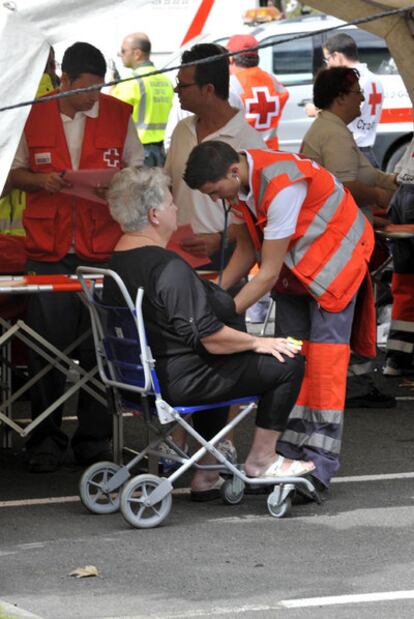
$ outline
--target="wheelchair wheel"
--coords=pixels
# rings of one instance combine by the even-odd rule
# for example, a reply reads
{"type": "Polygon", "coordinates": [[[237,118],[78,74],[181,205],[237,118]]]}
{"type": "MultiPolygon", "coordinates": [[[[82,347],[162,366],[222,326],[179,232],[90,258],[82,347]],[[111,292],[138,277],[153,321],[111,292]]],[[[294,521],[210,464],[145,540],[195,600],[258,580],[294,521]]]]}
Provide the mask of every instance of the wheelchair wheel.
{"type": "Polygon", "coordinates": [[[120,502],[120,491],[117,489],[109,493],[105,489],[108,482],[122,467],[110,461],[106,462],[99,462],[89,467],[83,474],[80,480],[79,487],[80,498],[84,506],[93,513],[98,514],[108,514],[113,513],[119,510],[120,502]]]}
{"type": "Polygon", "coordinates": [[[279,493],[272,492],[267,499],[267,504],[268,510],[271,515],[276,518],[281,518],[285,516],[289,511],[291,507],[291,497],[287,496],[282,502],[277,502],[279,497],[279,493]]]}
{"type": "Polygon", "coordinates": [[[224,503],[231,505],[235,505],[241,502],[243,498],[245,485],[243,481],[237,477],[235,477],[225,480],[220,489],[221,496],[224,503]]]}
{"type": "Polygon", "coordinates": [[[151,528],[160,525],[168,515],[171,509],[172,501],[172,497],[171,492],[167,495],[159,502],[151,506],[145,503],[150,496],[152,491],[156,489],[160,484],[162,480],[157,476],[149,474],[142,474],[131,479],[123,488],[121,495],[120,509],[123,516],[128,523],[137,528],[151,528]]]}

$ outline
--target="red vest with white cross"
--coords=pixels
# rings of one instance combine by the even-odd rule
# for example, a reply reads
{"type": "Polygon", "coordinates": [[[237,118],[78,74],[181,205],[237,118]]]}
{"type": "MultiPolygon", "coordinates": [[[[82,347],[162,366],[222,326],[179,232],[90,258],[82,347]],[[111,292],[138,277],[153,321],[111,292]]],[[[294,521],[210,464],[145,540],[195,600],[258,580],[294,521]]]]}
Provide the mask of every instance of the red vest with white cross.
{"type": "MultiPolygon", "coordinates": [[[[107,205],[61,193],[50,195],[44,191],[27,193],[27,202],[23,217],[23,222],[26,232],[26,248],[29,259],[47,262],[56,262],[66,255],[73,245],[77,257],[92,261],[104,261],[108,259],[121,234],[120,226],[111,218],[107,205]]],[[[112,97],[100,93],[99,100],[99,114],[97,118],[86,117],[79,169],[90,169],[121,168],[121,159],[132,107],[112,97]]],[[[29,151],[29,163],[31,171],[38,173],[60,172],[72,169],[70,157],[57,101],[53,100],[33,106],[25,127],[25,135],[29,151]]]]}
{"type": "Polygon", "coordinates": [[[288,90],[273,76],[258,67],[235,67],[230,79],[230,87],[242,100],[245,110],[246,121],[261,135],[270,149],[278,149],[277,127],[285,104],[289,96],[288,90]]]}
{"type": "MultiPolygon", "coordinates": [[[[307,193],[299,213],[295,231],[292,236],[283,262],[324,310],[339,313],[349,304],[357,292],[368,271],[368,265],[374,246],[374,236],[372,227],[354,201],[349,191],[330,173],[315,162],[292,153],[256,149],[247,151],[253,162],[249,163],[254,206],[241,202],[234,208],[242,213],[254,247],[261,252],[262,235],[268,220],[268,210],[274,199],[283,189],[303,180],[307,182],[307,193]]],[[[283,207],[288,211],[290,206],[287,202],[283,207]]]]}

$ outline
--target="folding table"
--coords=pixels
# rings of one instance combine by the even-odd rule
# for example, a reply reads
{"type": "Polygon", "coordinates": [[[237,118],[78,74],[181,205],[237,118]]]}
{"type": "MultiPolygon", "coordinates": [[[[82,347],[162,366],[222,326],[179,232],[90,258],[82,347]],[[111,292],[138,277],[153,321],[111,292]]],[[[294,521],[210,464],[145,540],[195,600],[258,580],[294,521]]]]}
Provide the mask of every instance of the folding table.
{"type": "MultiPolygon", "coordinates": [[[[84,333],[62,352],[32,329],[22,319],[12,324],[0,317],[0,387],[1,396],[0,411],[0,422],[5,424],[3,439],[3,447],[11,447],[11,437],[10,428],[24,438],[51,413],[81,388],[85,390],[103,405],[107,406],[107,401],[105,395],[105,387],[99,379],[94,377],[98,371],[96,367],[87,372],[72,359],[71,354],[79,344],[91,335],[90,329],[84,333]],[[52,369],[56,368],[73,379],[72,385],[34,420],[24,427],[13,419],[13,405],[20,396],[52,369]],[[11,342],[13,337],[17,338],[44,358],[48,363],[39,373],[29,379],[27,383],[12,393],[12,375],[11,342]]],[[[75,275],[26,275],[22,276],[0,276],[0,294],[41,294],[45,292],[53,292],[57,294],[63,292],[76,294],[82,291],[80,283],[75,275]]],[[[97,279],[96,288],[102,287],[102,279],[92,277],[89,279],[97,279]]]]}

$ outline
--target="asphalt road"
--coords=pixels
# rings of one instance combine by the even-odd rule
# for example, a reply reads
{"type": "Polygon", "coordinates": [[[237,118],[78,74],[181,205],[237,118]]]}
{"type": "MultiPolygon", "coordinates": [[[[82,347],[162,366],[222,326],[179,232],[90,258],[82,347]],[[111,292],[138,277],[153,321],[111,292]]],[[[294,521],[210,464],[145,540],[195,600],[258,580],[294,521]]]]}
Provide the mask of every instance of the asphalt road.
{"type": "MultiPolygon", "coordinates": [[[[186,489],[187,479],[180,480],[167,521],[159,529],[133,530],[118,513],[102,517],[87,513],[77,498],[77,485],[82,470],[70,464],[54,474],[34,475],[25,471],[23,442],[16,438],[12,450],[0,449],[0,599],[13,606],[0,610],[0,619],[27,611],[45,619],[233,618],[257,619],[279,617],[290,619],[317,618],[412,618],[414,614],[414,388],[400,379],[386,379],[385,388],[399,397],[397,409],[346,411],[341,469],[324,504],[294,505],[288,517],[278,520],[268,514],[265,496],[246,496],[241,504],[231,507],[217,501],[206,504],[191,503],[186,489]],[[70,571],[84,565],[95,565],[100,576],[80,579],[69,576],[70,571]]],[[[254,420],[248,419],[237,432],[237,444],[242,459],[246,451],[254,420]]],[[[129,418],[126,430],[126,444],[139,444],[139,421],[129,418]]],[[[70,433],[75,424],[68,420],[64,425],[70,433]]]]}

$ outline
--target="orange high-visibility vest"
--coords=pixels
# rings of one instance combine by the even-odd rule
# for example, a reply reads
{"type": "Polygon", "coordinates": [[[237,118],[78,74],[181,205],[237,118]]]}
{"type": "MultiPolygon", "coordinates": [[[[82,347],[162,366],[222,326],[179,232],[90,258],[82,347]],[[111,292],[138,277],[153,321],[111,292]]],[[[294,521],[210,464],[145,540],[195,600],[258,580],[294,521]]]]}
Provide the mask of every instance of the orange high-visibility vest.
{"type": "Polygon", "coordinates": [[[255,207],[254,212],[243,202],[240,206],[256,251],[260,251],[262,240],[262,232],[267,222],[267,211],[272,201],[281,190],[296,182],[306,180],[308,187],[307,195],[300,210],[295,231],[291,239],[284,262],[320,305],[327,311],[338,312],[343,310],[353,298],[368,270],[368,264],[374,245],[374,234],[371,226],[354,201],[348,190],[329,172],[314,162],[294,154],[259,150],[248,150],[249,155],[253,158],[252,185],[255,207]]]}
{"type": "Polygon", "coordinates": [[[285,87],[272,75],[257,67],[246,68],[242,67],[235,67],[230,78],[230,87],[242,100],[245,110],[245,119],[253,128],[259,132],[270,149],[278,149],[277,127],[285,104],[288,99],[289,94],[285,87]]]}
{"type": "MultiPolygon", "coordinates": [[[[23,216],[23,222],[26,232],[26,249],[29,257],[38,261],[55,262],[66,256],[73,242],[76,255],[87,260],[102,261],[108,259],[121,234],[120,226],[111,218],[107,205],[60,193],[50,195],[44,191],[27,193],[27,204],[23,216]]],[[[100,93],[99,100],[99,114],[97,118],[86,118],[79,169],[121,168],[121,158],[131,112],[131,106],[112,97],[100,93]]],[[[30,170],[37,173],[63,172],[72,168],[57,100],[52,100],[33,106],[25,127],[25,135],[29,151],[30,170]]]]}

